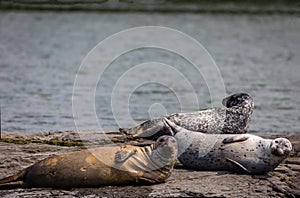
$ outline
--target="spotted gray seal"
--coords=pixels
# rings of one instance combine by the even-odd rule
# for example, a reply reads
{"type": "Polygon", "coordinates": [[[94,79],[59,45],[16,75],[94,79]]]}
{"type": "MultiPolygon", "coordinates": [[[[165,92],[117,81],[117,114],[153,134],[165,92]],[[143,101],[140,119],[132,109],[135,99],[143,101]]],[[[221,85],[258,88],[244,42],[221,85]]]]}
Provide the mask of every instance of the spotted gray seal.
{"type": "Polygon", "coordinates": [[[182,164],[186,168],[200,170],[228,170],[236,172],[241,172],[251,174],[264,174],[276,168],[283,160],[287,158],[292,149],[292,145],[288,139],[282,138],[277,138],[273,140],[269,139],[265,139],[255,135],[247,134],[207,134],[190,131],[178,126],[169,120],[165,119],[165,122],[170,126],[166,128],[176,134],[175,137],[178,142],[178,151],[179,155],[178,159],[182,164]]]}
{"type": "MultiPolygon", "coordinates": [[[[195,112],[183,113],[177,113],[165,116],[168,119],[180,126],[189,130],[196,131],[204,133],[233,134],[239,134],[246,133],[249,126],[250,121],[254,106],[254,103],[252,98],[249,94],[245,93],[237,93],[223,99],[223,105],[227,108],[221,107],[208,109],[195,112]]],[[[119,128],[120,132],[125,133],[127,137],[132,138],[141,137],[149,139],[156,139],[162,135],[175,135],[173,134],[165,134],[169,130],[164,130],[165,126],[163,122],[163,118],[159,118],[150,120],[132,128],[119,128]]]]}
{"type": "Polygon", "coordinates": [[[177,142],[175,138],[170,136],[162,136],[153,145],[142,147],[128,145],[124,146],[111,146],[85,150],[53,156],[45,159],[21,171],[17,174],[0,180],[0,189],[21,187],[26,188],[36,187],[57,188],[65,189],[79,187],[96,187],[108,185],[119,185],[141,183],[153,184],[162,182],[167,179],[170,175],[177,156],[177,142]]]}

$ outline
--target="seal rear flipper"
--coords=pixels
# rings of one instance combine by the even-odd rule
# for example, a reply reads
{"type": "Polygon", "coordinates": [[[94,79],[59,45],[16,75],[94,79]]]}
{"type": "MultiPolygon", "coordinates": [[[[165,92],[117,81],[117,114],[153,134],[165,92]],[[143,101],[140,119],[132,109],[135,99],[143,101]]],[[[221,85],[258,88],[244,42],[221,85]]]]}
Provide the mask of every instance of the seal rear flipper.
{"type": "Polygon", "coordinates": [[[245,141],[249,139],[249,136],[243,135],[234,135],[236,136],[228,137],[223,139],[222,143],[227,144],[239,142],[245,141]]]}
{"type": "Polygon", "coordinates": [[[6,189],[11,188],[24,187],[24,184],[22,180],[26,172],[26,169],[19,171],[17,174],[3,178],[4,179],[0,179],[0,189],[6,189]]]}
{"type": "Polygon", "coordinates": [[[169,125],[168,121],[170,121],[166,118],[163,118],[163,122],[165,126],[165,129],[172,135],[170,136],[175,136],[173,135],[177,132],[173,130],[171,126],[172,125],[169,125]]]}
{"type": "Polygon", "coordinates": [[[0,189],[11,189],[16,188],[25,187],[24,182],[22,181],[16,181],[12,182],[4,183],[0,184],[0,189]]]}
{"type": "Polygon", "coordinates": [[[236,161],[229,158],[226,158],[226,161],[233,165],[234,167],[239,168],[237,169],[241,171],[239,172],[246,172],[247,174],[251,174],[251,172],[241,164],[236,161]]]}
{"type": "Polygon", "coordinates": [[[131,129],[129,128],[119,128],[119,132],[123,133],[127,135],[129,130],[131,129]]]}
{"type": "Polygon", "coordinates": [[[17,174],[10,176],[0,179],[0,184],[3,184],[16,181],[18,180],[22,180],[22,179],[24,176],[26,172],[26,169],[19,171],[17,174]]]}
{"type": "Polygon", "coordinates": [[[183,130],[186,130],[180,126],[179,126],[165,117],[163,118],[163,122],[165,126],[165,128],[167,128],[170,132],[173,137],[176,133],[177,133],[183,130]]]}

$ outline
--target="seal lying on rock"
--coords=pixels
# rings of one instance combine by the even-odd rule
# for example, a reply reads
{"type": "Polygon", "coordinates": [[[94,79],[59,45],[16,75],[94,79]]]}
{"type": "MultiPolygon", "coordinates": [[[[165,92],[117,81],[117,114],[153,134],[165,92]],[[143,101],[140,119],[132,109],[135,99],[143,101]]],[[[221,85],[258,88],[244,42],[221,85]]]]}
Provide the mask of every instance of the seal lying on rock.
{"type": "MultiPolygon", "coordinates": [[[[222,103],[227,108],[213,108],[199,111],[195,112],[183,113],[177,113],[165,116],[168,119],[180,126],[189,130],[196,131],[204,133],[232,134],[241,134],[247,131],[253,110],[254,106],[253,100],[251,96],[245,93],[238,93],[230,96],[224,99],[222,103]]],[[[130,138],[141,137],[154,140],[163,135],[175,135],[173,134],[166,134],[165,125],[164,127],[163,118],[159,118],[150,120],[132,128],[119,128],[120,132],[124,133],[130,138]]]]}
{"type": "Polygon", "coordinates": [[[269,139],[264,139],[258,136],[247,134],[207,134],[190,131],[178,126],[169,120],[165,119],[165,122],[169,125],[168,129],[177,135],[174,135],[178,142],[178,159],[185,168],[200,170],[227,170],[252,174],[264,174],[276,168],[283,160],[287,158],[292,149],[292,145],[288,139],[282,138],[277,138],[273,140],[269,139]]]}
{"type": "Polygon", "coordinates": [[[80,151],[53,156],[45,159],[21,171],[17,174],[0,180],[0,189],[21,187],[26,188],[36,187],[57,188],[65,189],[79,187],[96,187],[108,185],[119,185],[141,183],[146,183],[150,184],[159,183],[165,181],[170,175],[177,156],[177,142],[175,138],[170,136],[162,136],[153,145],[142,147],[128,145],[124,146],[117,146],[103,147],[92,149],[88,149],[80,151]]]}

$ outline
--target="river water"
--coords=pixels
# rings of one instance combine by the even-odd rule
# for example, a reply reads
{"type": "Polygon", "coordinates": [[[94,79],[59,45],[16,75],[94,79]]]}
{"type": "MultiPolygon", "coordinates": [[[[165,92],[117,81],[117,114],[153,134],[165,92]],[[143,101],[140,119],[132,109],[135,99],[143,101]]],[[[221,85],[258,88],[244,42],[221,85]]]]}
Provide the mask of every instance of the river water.
{"type": "MultiPolygon", "coordinates": [[[[237,92],[247,92],[254,98],[255,108],[249,131],[256,134],[299,133],[300,119],[300,19],[297,15],[236,14],[158,13],[95,13],[73,12],[19,12],[8,11],[0,13],[0,91],[2,131],[19,131],[24,132],[76,130],[72,106],[73,91],[76,76],[86,76],[86,81],[79,90],[79,97],[83,102],[78,109],[86,112],[79,117],[81,130],[98,130],[100,124],[103,130],[115,130],[119,127],[130,127],[134,123],[128,122],[128,113],[134,122],[139,123],[150,118],[157,117],[168,113],[194,111],[221,105],[221,101],[211,101],[211,91],[205,80],[206,76],[196,75],[190,62],[170,51],[160,49],[144,48],[132,51],[115,58],[98,82],[92,82],[88,76],[94,71],[79,71],[80,65],[91,49],[104,39],[120,31],[141,26],[160,26],[175,29],[188,35],[200,42],[213,58],[222,77],[227,95],[237,92]],[[186,76],[196,94],[198,105],[191,100],[182,106],[179,97],[190,99],[190,90],[184,87],[180,77],[160,70],[136,70],[129,75],[131,82],[140,82],[135,84],[123,84],[132,94],[126,97],[120,97],[112,104],[112,93],[118,80],[136,64],[156,62],[174,66],[178,72],[186,76]],[[93,85],[95,102],[93,111],[89,110],[90,101],[85,99],[86,95],[84,89],[90,90],[93,85]],[[174,90],[157,81],[157,79],[173,83],[178,90],[174,90]],[[150,83],[139,83],[150,76],[156,80],[150,83]],[[114,114],[118,114],[118,122],[114,114]]],[[[99,54],[97,61],[105,61],[107,53],[99,54]]],[[[124,41],[124,45],[135,43],[135,38],[124,41]]]]}

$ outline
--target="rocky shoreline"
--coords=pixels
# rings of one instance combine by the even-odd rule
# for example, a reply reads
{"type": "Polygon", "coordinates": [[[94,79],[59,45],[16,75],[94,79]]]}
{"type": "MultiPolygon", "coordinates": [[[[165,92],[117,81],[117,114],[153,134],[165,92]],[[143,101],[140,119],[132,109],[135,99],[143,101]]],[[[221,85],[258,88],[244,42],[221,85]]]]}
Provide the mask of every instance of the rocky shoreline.
{"type": "MultiPolygon", "coordinates": [[[[98,188],[87,188],[66,190],[48,189],[22,189],[0,190],[0,197],[51,197],[55,196],[60,197],[167,197],[177,197],[181,196],[190,197],[273,197],[300,197],[300,135],[278,135],[274,136],[264,136],[274,138],[279,136],[288,138],[293,143],[293,150],[289,158],[272,172],[267,175],[246,175],[227,172],[199,171],[186,170],[182,168],[180,164],[177,164],[171,176],[165,183],[149,186],[110,186],[98,188]]],[[[22,169],[38,161],[51,155],[84,149],[84,148],[110,144],[121,144],[125,143],[139,145],[144,145],[152,143],[141,139],[134,141],[128,140],[117,132],[107,132],[105,133],[93,131],[77,132],[79,131],[67,131],[65,132],[44,132],[31,134],[27,133],[9,132],[2,133],[0,141],[1,154],[0,155],[0,178],[13,174],[22,169]]]]}
{"type": "Polygon", "coordinates": [[[241,1],[234,0],[220,1],[209,1],[205,0],[191,1],[178,0],[174,1],[166,0],[155,1],[143,0],[134,0],[130,1],[120,0],[95,0],[91,1],[73,0],[59,0],[55,1],[51,0],[2,0],[0,3],[0,9],[5,10],[9,9],[20,10],[44,10],[67,11],[93,11],[102,12],[106,11],[123,12],[133,11],[138,12],[191,12],[214,13],[251,13],[255,14],[264,13],[283,13],[287,14],[292,13],[300,13],[299,4],[294,0],[275,0],[271,1],[263,0],[241,1]]]}

